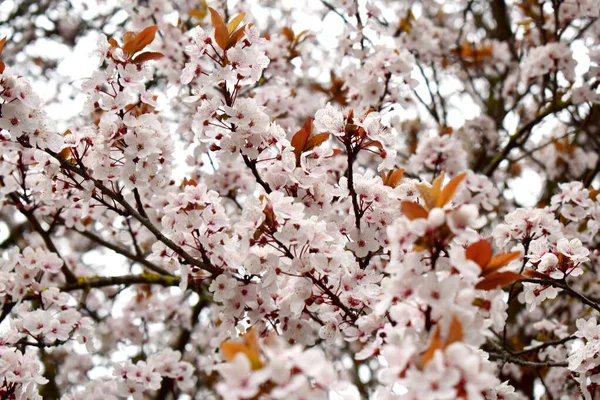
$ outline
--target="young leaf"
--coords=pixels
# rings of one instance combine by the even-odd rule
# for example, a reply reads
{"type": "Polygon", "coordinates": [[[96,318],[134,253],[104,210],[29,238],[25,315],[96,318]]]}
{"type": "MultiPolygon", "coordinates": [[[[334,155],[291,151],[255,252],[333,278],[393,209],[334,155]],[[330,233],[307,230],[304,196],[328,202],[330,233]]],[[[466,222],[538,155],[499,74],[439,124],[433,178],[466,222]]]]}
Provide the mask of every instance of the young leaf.
{"type": "Polygon", "coordinates": [[[513,252],[502,254],[497,255],[492,258],[487,265],[484,272],[487,273],[494,271],[506,265],[512,261],[520,257],[522,252],[517,251],[513,251],[513,252]]]}
{"type": "Polygon", "coordinates": [[[258,338],[256,332],[252,327],[242,336],[242,340],[241,344],[238,340],[228,340],[223,342],[220,347],[224,358],[228,361],[232,361],[238,353],[242,353],[247,357],[251,364],[253,370],[258,370],[262,368],[263,364],[260,359],[260,350],[258,342],[258,338]]]}
{"type": "Polygon", "coordinates": [[[4,38],[0,39],[0,55],[1,55],[5,44],[7,39],[7,37],[2,37],[4,38]]]}
{"type": "Polygon", "coordinates": [[[436,207],[437,200],[440,194],[441,190],[441,186],[443,182],[444,177],[444,173],[442,172],[434,179],[431,185],[425,182],[421,182],[416,185],[418,190],[421,195],[428,210],[430,210],[436,207]]]}
{"type": "Polygon", "coordinates": [[[324,142],[329,138],[330,134],[327,132],[323,132],[318,134],[310,136],[304,148],[304,151],[308,151],[311,150],[324,142]]]}
{"type": "Polygon", "coordinates": [[[499,287],[505,286],[519,280],[523,279],[523,275],[517,273],[512,271],[503,271],[501,272],[493,272],[485,276],[485,278],[476,285],[475,288],[481,290],[493,290],[499,287]]]}
{"type": "Polygon", "coordinates": [[[290,42],[294,41],[295,37],[295,34],[293,30],[289,27],[285,27],[282,29],[282,33],[286,38],[289,42],[290,42]]]}
{"type": "Polygon", "coordinates": [[[211,14],[211,21],[215,29],[215,40],[220,48],[224,50],[226,49],[229,42],[229,32],[221,15],[213,8],[209,7],[209,10],[211,14]]]}
{"type": "Polygon", "coordinates": [[[434,357],[435,351],[439,349],[443,349],[443,344],[441,336],[440,327],[438,323],[430,341],[429,345],[422,355],[421,360],[421,367],[425,367],[430,360],[434,357]]]}
{"type": "Polygon", "coordinates": [[[463,332],[462,325],[456,316],[453,316],[450,325],[449,331],[447,337],[445,341],[445,347],[446,347],[455,342],[460,342],[463,338],[463,332]]]}
{"type": "Polygon", "coordinates": [[[524,276],[529,277],[541,279],[545,280],[549,278],[548,277],[547,275],[540,272],[532,269],[527,269],[529,270],[525,270],[523,274],[524,276]]]}
{"type": "Polygon", "coordinates": [[[123,35],[123,43],[126,44],[135,40],[136,35],[135,32],[131,31],[125,31],[123,35]]]}
{"type": "Polygon", "coordinates": [[[146,61],[162,59],[165,55],[159,52],[145,52],[138,55],[131,60],[133,63],[138,64],[146,61]]]}
{"type": "Polygon", "coordinates": [[[386,175],[385,175],[382,170],[382,180],[384,184],[385,185],[393,188],[397,187],[400,182],[402,178],[404,173],[404,169],[401,168],[394,171],[388,171],[390,172],[386,175]]]}
{"type": "Polygon", "coordinates": [[[244,18],[246,14],[245,12],[242,12],[230,20],[227,25],[227,29],[229,34],[233,33],[233,32],[238,26],[244,18]]]}
{"type": "Polygon", "coordinates": [[[451,344],[462,340],[464,335],[462,325],[456,316],[453,315],[445,341],[441,339],[441,331],[439,322],[436,326],[436,329],[431,339],[429,346],[422,355],[421,362],[421,367],[425,367],[428,362],[434,357],[436,349],[443,350],[451,344]]]}
{"type": "Polygon", "coordinates": [[[486,266],[492,258],[492,251],[491,246],[487,240],[481,240],[477,242],[472,244],[466,248],[465,253],[466,258],[477,263],[481,268],[483,272],[486,266]]]}
{"type": "Polygon", "coordinates": [[[457,190],[458,186],[466,176],[466,172],[464,172],[451,179],[448,183],[443,189],[436,202],[436,207],[442,207],[448,203],[452,198],[457,190]]]}
{"type": "Polygon", "coordinates": [[[326,158],[331,158],[335,156],[343,153],[344,152],[340,149],[333,149],[333,154],[329,156],[325,157],[326,158]]]}
{"type": "Polygon", "coordinates": [[[130,39],[131,35],[128,35],[131,32],[127,32],[124,36],[124,44],[122,48],[127,54],[132,55],[140,51],[153,41],[158,28],[156,25],[148,27],[143,30],[133,37],[133,39],[130,39]],[[127,35],[127,39],[125,36],[127,35]]]}
{"type": "Polygon", "coordinates": [[[401,211],[408,219],[413,220],[421,218],[428,218],[428,211],[419,204],[411,201],[401,201],[401,211]]]}
{"type": "Polygon", "coordinates": [[[188,12],[188,16],[198,18],[196,19],[201,20],[207,15],[208,11],[208,6],[206,0],[201,0],[200,8],[198,9],[189,10],[188,12]]]}
{"type": "Polygon", "coordinates": [[[245,34],[245,27],[248,26],[253,26],[250,24],[246,25],[242,25],[241,27],[231,34],[228,43],[227,48],[233,47],[245,34]]]}
{"type": "Polygon", "coordinates": [[[295,133],[291,140],[291,144],[294,149],[294,153],[296,157],[296,163],[298,167],[300,164],[300,159],[301,155],[312,132],[312,117],[307,117],[301,129],[295,133]]]}

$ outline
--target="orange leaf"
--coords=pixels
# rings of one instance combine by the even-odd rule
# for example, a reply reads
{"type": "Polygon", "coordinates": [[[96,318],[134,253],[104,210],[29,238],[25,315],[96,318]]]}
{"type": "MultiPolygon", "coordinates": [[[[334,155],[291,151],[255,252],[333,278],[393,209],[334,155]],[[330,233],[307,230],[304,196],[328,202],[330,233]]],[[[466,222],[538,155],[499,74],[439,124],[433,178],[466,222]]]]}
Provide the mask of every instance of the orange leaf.
{"type": "Polygon", "coordinates": [[[524,278],[523,275],[517,273],[512,271],[505,271],[501,272],[493,272],[485,276],[486,277],[475,286],[476,289],[485,290],[493,290],[499,287],[505,286],[519,280],[524,278]]]}
{"type": "Polygon", "coordinates": [[[441,337],[440,327],[438,323],[429,344],[429,345],[422,355],[421,362],[421,367],[425,367],[428,362],[434,357],[435,351],[439,349],[443,349],[443,343],[441,337]]]}
{"type": "Polygon", "coordinates": [[[66,147],[60,151],[59,154],[60,156],[66,160],[68,160],[71,158],[72,152],[70,147],[66,147]]]}
{"type": "Polygon", "coordinates": [[[442,207],[450,201],[454,195],[459,185],[466,176],[466,172],[464,172],[451,179],[448,183],[442,190],[440,195],[437,199],[436,203],[436,207],[442,207]]]}
{"type": "Polygon", "coordinates": [[[304,40],[312,35],[309,35],[310,30],[302,30],[296,37],[296,42],[297,42],[302,39],[303,41],[304,40]],[[303,39],[301,38],[306,35],[307,36],[303,39]]]}
{"type": "Polygon", "coordinates": [[[243,19],[245,17],[246,13],[242,12],[230,20],[227,25],[228,33],[230,34],[236,29],[243,19]]]}
{"type": "Polygon", "coordinates": [[[430,210],[436,207],[437,200],[440,195],[441,190],[441,186],[443,182],[444,178],[444,173],[442,172],[434,179],[431,185],[425,182],[421,182],[416,185],[418,190],[422,197],[428,210],[430,210]]]}
{"type": "Polygon", "coordinates": [[[393,188],[396,188],[400,182],[402,178],[404,173],[404,169],[401,168],[394,171],[390,171],[390,172],[387,176],[384,181],[384,185],[389,186],[393,188]]]}
{"type": "Polygon", "coordinates": [[[446,347],[455,342],[460,342],[463,338],[463,332],[462,325],[458,319],[453,315],[450,325],[449,331],[447,337],[445,341],[445,347],[446,347]]]}
{"type": "Polygon", "coordinates": [[[492,257],[492,251],[491,246],[487,240],[481,240],[475,243],[474,243],[467,247],[465,252],[466,258],[477,263],[483,271],[492,257]]]}
{"type": "Polygon", "coordinates": [[[3,73],[5,69],[5,65],[3,61],[0,61],[0,74],[2,74],[3,73]]]}
{"type": "Polygon", "coordinates": [[[119,47],[118,43],[114,38],[110,38],[109,40],[108,38],[108,42],[112,48],[117,48],[119,47]]]}
{"type": "Polygon", "coordinates": [[[372,146],[379,148],[380,150],[384,150],[383,144],[381,142],[373,140],[369,141],[364,144],[365,147],[372,146]]]}
{"type": "Polygon", "coordinates": [[[227,48],[233,47],[244,35],[245,33],[245,27],[248,25],[244,25],[231,34],[228,43],[227,48]]]}
{"type": "Polygon", "coordinates": [[[135,40],[136,35],[135,32],[131,31],[126,31],[123,35],[123,43],[126,44],[134,40],[135,40]]]}
{"type": "Polygon", "coordinates": [[[414,202],[408,201],[401,201],[401,211],[408,219],[413,220],[421,218],[428,218],[428,211],[419,204],[414,202]]]}
{"type": "Polygon", "coordinates": [[[326,141],[329,137],[329,133],[328,132],[324,132],[316,135],[310,136],[304,148],[305,151],[311,150],[315,147],[321,144],[326,141]]]}
{"type": "Polygon", "coordinates": [[[295,33],[294,32],[291,28],[287,27],[285,27],[282,29],[282,33],[286,38],[287,40],[291,42],[293,41],[295,37],[295,33]]]}
{"type": "Polygon", "coordinates": [[[206,16],[207,12],[207,10],[203,9],[194,9],[188,11],[188,15],[191,17],[193,17],[199,20],[201,20],[206,16]]]}
{"type": "Polygon", "coordinates": [[[536,270],[530,269],[526,270],[525,270],[523,274],[528,277],[531,277],[546,280],[548,279],[548,276],[536,270]]]}
{"type": "Polygon", "coordinates": [[[0,39],[0,55],[1,55],[5,44],[7,39],[7,37],[2,37],[4,38],[0,39]]]}
{"type": "Polygon", "coordinates": [[[324,158],[330,158],[340,154],[343,152],[341,149],[333,149],[333,154],[330,156],[324,158]]]}
{"type": "Polygon", "coordinates": [[[442,342],[440,324],[436,324],[436,329],[432,337],[429,345],[422,355],[421,362],[421,366],[425,367],[428,362],[434,357],[436,349],[442,350],[451,344],[463,340],[463,330],[462,325],[455,315],[453,316],[450,324],[448,333],[445,340],[442,342]]]}
{"type": "Polygon", "coordinates": [[[522,252],[516,251],[508,253],[500,254],[495,256],[490,260],[485,269],[484,273],[487,274],[496,270],[506,265],[512,261],[520,257],[522,252]]]}
{"type": "Polygon", "coordinates": [[[198,9],[189,10],[187,14],[191,17],[194,17],[200,20],[201,20],[207,15],[208,11],[208,6],[206,0],[201,0],[200,8],[198,9]]]}
{"type": "Polygon", "coordinates": [[[312,132],[312,119],[309,115],[305,121],[301,129],[295,133],[291,140],[291,144],[294,149],[294,153],[296,157],[297,167],[300,163],[300,157],[305,148],[307,142],[312,132]]]}
{"type": "Polygon", "coordinates": [[[146,28],[136,35],[134,39],[126,42],[122,47],[125,52],[132,55],[140,51],[152,42],[158,29],[159,28],[155,25],[146,28]]]}
{"type": "Polygon", "coordinates": [[[215,29],[215,40],[220,48],[224,50],[226,49],[229,41],[229,32],[225,23],[223,19],[219,13],[213,8],[209,7],[209,10],[211,14],[211,21],[215,29]]]}
{"type": "MultiPolygon", "coordinates": [[[[594,185],[589,185],[588,189],[589,191],[589,198],[593,200],[594,201],[596,201],[597,198],[600,193],[600,190],[595,189],[593,186],[594,185]]],[[[0,48],[0,52],[1,54],[1,50],[0,48]]]]}
{"type": "Polygon", "coordinates": [[[224,358],[228,361],[232,361],[238,353],[243,353],[247,357],[251,364],[253,370],[257,370],[262,368],[263,364],[260,359],[260,349],[258,343],[258,338],[256,332],[252,327],[242,336],[242,342],[235,340],[229,340],[222,342],[220,347],[224,358]]]}
{"type": "Polygon", "coordinates": [[[180,188],[184,188],[187,186],[192,186],[196,187],[197,185],[197,184],[196,180],[192,179],[187,180],[189,179],[186,177],[184,177],[184,178],[181,184],[180,183],[180,188]]]}
{"type": "Polygon", "coordinates": [[[138,64],[146,61],[162,59],[165,55],[159,52],[145,52],[138,55],[131,60],[133,63],[138,64]]]}

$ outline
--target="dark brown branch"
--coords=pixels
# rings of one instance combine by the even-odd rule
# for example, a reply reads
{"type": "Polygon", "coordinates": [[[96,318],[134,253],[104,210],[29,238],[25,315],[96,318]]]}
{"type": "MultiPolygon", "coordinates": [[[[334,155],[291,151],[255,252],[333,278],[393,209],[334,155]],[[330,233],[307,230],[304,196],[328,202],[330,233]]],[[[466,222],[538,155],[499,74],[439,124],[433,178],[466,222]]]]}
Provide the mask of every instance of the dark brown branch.
{"type": "Polygon", "coordinates": [[[60,155],[46,148],[45,151],[60,162],[62,168],[71,171],[80,176],[94,183],[94,186],[104,195],[112,199],[126,210],[132,216],[151,232],[157,239],[168,247],[189,264],[209,272],[214,275],[218,275],[221,273],[220,269],[210,264],[207,264],[197,259],[188,253],[168,238],[147,218],[142,216],[133,206],[129,204],[121,194],[110,189],[100,181],[94,178],[85,170],[68,162],[60,155]]]}
{"type": "Polygon", "coordinates": [[[361,219],[360,208],[358,202],[358,197],[354,185],[353,175],[354,151],[352,147],[352,132],[348,130],[346,133],[345,141],[344,142],[346,149],[347,157],[347,161],[348,165],[347,170],[348,189],[350,193],[352,202],[353,209],[355,217],[355,225],[358,230],[362,229],[361,228],[360,219],[361,219]]]}
{"type": "Polygon", "coordinates": [[[600,305],[594,301],[590,299],[584,295],[571,288],[568,284],[554,280],[550,279],[541,279],[530,278],[521,280],[523,282],[533,283],[547,286],[551,286],[555,288],[559,288],[563,290],[570,296],[579,299],[583,303],[587,305],[600,312],[600,305]]]}
{"type": "Polygon", "coordinates": [[[139,256],[132,253],[127,250],[113,244],[105,240],[93,233],[85,230],[82,231],[74,230],[83,236],[119,254],[124,256],[132,261],[136,262],[142,265],[148,269],[154,272],[158,273],[162,275],[173,275],[169,273],[169,272],[145,259],[143,256],[139,255],[139,256]]]}
{"type": "Polygon", "coordinates": [[[119,285],[151,284],[165,286],[178,286],[180,282],[180,277],[151,274],[147,274],[134,275],[111,276],[105,277],[80,278],[77,282],[59,287],[60,291],[65,291],[65,292],[84,289],[98,288],[119,285]]]}
{"type": "Polygon", "coordinates": [[[547,117],[568,107],[572,104],[571,100],[569,100],[558,104],[556,107],[552,106],[539,113],[537,117],[532,120],[516,132],[510,137],[509,141],[502,151],[495,157],[491,161],[488,165],[488,167],[485,171],[486,176],[491,176],[498,167],[502,161],[506,159],[511,150],[524,144],[524,138],[526,138],[535,126],[547,117]]]}
{"type": "Polygon", "coordinates": [[[45,231],[34,215],[33,209],[27,209],[21,201],[16,193],[12,192],[8,196],[17,208],[26,218],[34,230],[40,234],[48,250],[54,253],[62,260],[63,264],[61,267],[61,271],[65,277],[66,281],[70,283],[77,281],[77,277],[75,275],[68,267],[66,262],[57,249],[52,240],[49,233],[45,231]]]}
{"type": "Polygon", "coordinates": [[[267,194],[270,194],[272,191],[269,185],[261,178],[256,166],[256,161],[251,160],[248,156],[244,155],[242,155],[242,157],[246,166],[250,169],[258,184],[260,184],[263,188],[267,194]]]}
{"type": "MultiPolygon", "coordinates": [[[[192,308],[191,321],[191,329],[184,328],[182,329],[176,342],[172,347],[175,350],[179,351],[183,356],[186,346],[190,341],[192,332],[195,326],[198,322],[200,313],[207,304],[207,301],[199,294],[200,297],[197,304],[192,308]]],[[[173,379],[164,377],[161,383],[161,386],[155,397],[156,400],[162,400],[167,398],[167,395],[173,391],[175,387],[175,383],[173,379]]]]}

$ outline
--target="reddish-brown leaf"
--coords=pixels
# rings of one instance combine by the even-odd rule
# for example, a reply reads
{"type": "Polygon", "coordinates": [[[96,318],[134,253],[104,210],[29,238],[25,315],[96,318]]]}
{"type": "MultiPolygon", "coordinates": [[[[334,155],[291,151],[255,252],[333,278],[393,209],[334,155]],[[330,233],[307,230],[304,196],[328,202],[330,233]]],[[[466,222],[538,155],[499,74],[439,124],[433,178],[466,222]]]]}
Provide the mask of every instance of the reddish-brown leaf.
{"type": "Polygon", "coordinates": [[[295,133],[291,140],[291,144],[294,149],[294,153],[296,157],[297,166],[300,162],[300,157],[305,148],[308,140],[312,132],[312,119],[309,115],[305,121],[301,129],[295,133]]]}
{"type": "Polygon", "coordinates": [[[291,42],[293,41],[295,37],[295,33],[294,32],[291,28],[287,27],[285,27],[282,29],[282,33],[286,38],[289,42],[291,42]]]}
{"type": "Polygon", "coordinates": [[[466,248],[465,252],[466,258],[477,263],[483,271],[492,257],[492,251],[491,246],[487,240],[481,240],[472,244],[466,248]]]}
{"type": "Polygon", "coordinates": [[[382,176],[384,185],[394,188],[397,187],[400,182],[402,178],[404,173],[404,169],[401,168],[394,171],[390,171],[386,176],[382,171],[382,176]]]}
{"type": "Polygon", "coordinates": [[[381,150],[384,150],[383,144],[381,142],[373,140],[369,141],[364,144],[364,148],[365,147],[373,146],[376,147],[381,150]]]}
{"type": "Polygon", "coordinates": [[[185,176],[184,178],[181,184],[180,183],[180,188],[184,188],[187,186],[192,186],[196,187],[197,186],[197,182],[193,178],[188,180],[187,176],[186,178],[185,176]]]}
{"type": "Polygon", "coordinates": [[[156,60],[164,58],[164,54],[159,52],[143,52],[145,53],[141,53],[136,56],[131,60],[132,62],[137,64],[142,63],[147,61],[156,60]]]}
{"type": "Polygon", "coordinates": [[[309,36],[310,30],[302,30],[296,37],[296,42],[298,42],[301,40],[307,39],[307,38],[311,36],[310,34],[309,36]],[[305,37],[304,38],[304,39],[301,38],[305,37]]]}
{"type": "Polygon", "coordinates": [[[517,273],[512,271],[504,271],[500,272],[493,272],[485,276],[486,277],[475,286],[476,289],[485,290],[493,290],[499,287],[502,287],[524,278],[523,275],[517,273]]]}
{"type": "Polygon", "coordinates": [[[443,344],[441,336],[440,328],[439,324],[438,324],[431,338],[429,345],[422,355],[421,362],[421,367],[425,367],[428,362],[434,357],[435,351],[439,349],[443,349],[443,344]]]}
{"type": "Polygon", "coordinates": [[[136,52],[140,51],[148,45],[154,41],[156,33],[158,30],[158,26],[154,25],[149,27],[148,27],[143,30],[138,34],[136,36],[137,49],[136,52]]]}
{"type": "Polygon", "coordinates": [[[234,46],[245,34],[245,27],[248,25],[243,25],[237,30],[231,34],[229,39],[228,41],[227,48],[230,48],[234,46]]]}
{"type": "Polygon", "coordinates": [[[4,38],[0,39],[0,55],[1,55],[5,44],[7,39],[7,37],[2,37],[4,38]]]}
{"type": "Polygon", "coordinates": [[[123,35],[123,43],[126,44],[135,40],[136,35],[135,32],[131,31],[125,31],[123,35]]]}
{"type": "Polygon", "coordinates": [[[548,279],[548,276],[536,270],[530,269],[526,270],[525,270],[523,274],[524,275],[528,277],[536,278],[546,280],[548,279]]]}
{"type": "Polygon", "coordinates": [[[311,150],[326,141],[329,137],[329,133],[327,132],[323,132],[318,134],[310,136],[306,144],[305,145],[304,150],[307,151],[311,150]]]}
{"type": "Polygon", "coordinates": [[[131,55],[135,54],[143,49],[153,41],[156,33],[158,29],[158,26],[154,25],[146,28],[137,34],[133,40],[129,41],[123,45],[123,51],[131,55]]]}
{"type": "Polygon", "coordinates": [[[0,61],[0,74],[2,74],[3,73],[5,69],[5,65],[3,61],[0,61]]]}
{"type": "Polygon", "coordinates": [[[442,207],[450,201],[454,195],[459,185],[466,176],[466,172],[464,172],[451,179],[448,183],[442,190],[441,193],[437,199],[436,203],[436,207],[442,207]]]}
{"type": "Polygon", "coordinates": [[[132,59],[132,62],[136,64],[152,60],[156,60],[160,59],[164,57],[164,54],[163,54],[159,52],[145,52],[138,55],[132,59]]]}
{"type": "Polygon", "coordinates": [[[219,13],[213,8],[209,7],[209,10],[211,14],[211,21],[215,29],[215,40],[220,48],[224,50],[226,49],[229,41],[229,32],[225,23],[223,19],[219,13]]]}
{"type": "Polygon", "coordinates": [[[460,342],[463,338],[463,330],[462,325],[456,316],[453,316],[450,325],[449,331],[445,341],[445,347],[446,347],[455,342],[460,342]]]}
{"type": "Polygon", "coordinates": [[[325,158],[330,158],[340,154],[344,152],[340,149],[333,149],[333,154],[330,156],[329,156],[325,158]]]}
{"type": "Polygon", "coordinates": [[[109,45],[113,48],[115,48],[119,47],[118,42],[113,38],[112,38],[108,39],[108,41],[109,45]]]}
{"type": "Polygon", "coordinates": [[[428,211],[419,204],[411,201],[401,201],[401,211],[408,219],[413,220],[421,218],[428,218],[428,211]]]}
{"type": "Polygon", "coordinates": [[[72,151],[70,147],[66,147],[60,151],[59,154],[60,156],[66,160],[68,160],[70,157],[71,159],[72,151]]]}
{"type": "Polygon", "coordinates": [[[491,258],[485,269],[484,274],[488,274],[499,269],[514,260],[521,256],[521,252],[517,251],[497,255],[491,258]]]}

